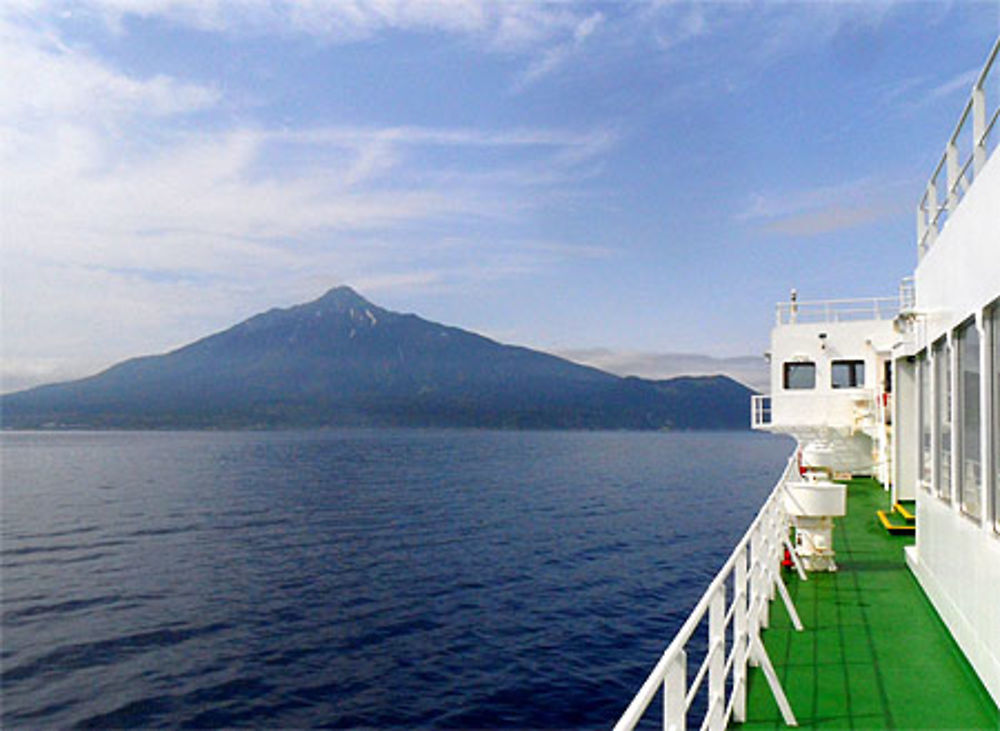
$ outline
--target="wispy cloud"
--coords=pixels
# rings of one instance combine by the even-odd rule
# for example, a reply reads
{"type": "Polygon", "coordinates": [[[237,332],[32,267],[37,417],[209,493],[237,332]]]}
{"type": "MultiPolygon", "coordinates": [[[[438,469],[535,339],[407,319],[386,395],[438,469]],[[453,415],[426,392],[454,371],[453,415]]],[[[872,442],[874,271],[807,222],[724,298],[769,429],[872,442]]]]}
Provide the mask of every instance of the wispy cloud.
{"type": "Polygon", "coordinates": [[[203,85],[187,83],[162,75],[139,79],[120,73],[83,52],[69,46],[53,31],[15,24],[0,17],[0,55],[4,60],[4,81],[0,88],[0,114],[8,126],[15,121],[25,125],[67,120],[113,123],[140,113],[145,116],[169,116],[203,110],[216,104],[220,96],[217,90],[203,85]]]}
{"type": "Polygon", "coordinates": [[[971,92],[973,84],[982,70],[978,68],[969,69],[934,87],[927,91],[926,97],[929,102],[934,101],[949,96],[958,92],[963,92],[967,94],[971,92]]]}
{"type": "Polygon", "coordinates": [[[483,43],[484,47],[503,52],[519,51],[575,34],[581,20],[590,14],[587,8],[592,2],[565,2],[559,0],[362,0],[165,0],[77,0],[69,3],[42,0],[36,5],[65,14],[97,18],[113,29],[121,29],[128,17],[157,18],[173,24],[210,32],[247,35],[270,34],[311,36],[335,43],[355,42],[389,31],[436,32],[471,37],[483,43]]]}
{"type": "Polygon", "coordinates": [[[584,349],[560,349],[556,354],[571,360],[596,367],[625,377],[630,375],[654,379],[664,379],[685,375],[726,375],[758,391],[767,391],[769,386],[769,367],[763,356],[745,356],[725,358],[718,358],[699,354],[618,350],[606,348],[588,348],[584,349]]]}
{"type": "MultiPolygon", "coordinates": [[[[56,0],[40,0],[22,7],[13,2],[6,11],[9,16],[59,17],[63,20],[97,20],[114,33],[124,34],[129,18],[156,19],[173,25],[236,37],[275,36],[314,38],[324,43],[341,44],[362,42],[390,32],[444,35],[473,42],[481,52],[526,59],[527,67],[517,75],[515,90],[522,89],[559,69],[577,54],[606,18],[599,8],[606,5],[598,0],[309,0],[151,0],[73,0],[67,3],[56,0]]],[[[615,14],[628,16],[633,12],[621,5],[615,14]]]]}
{"type": "Polygon", "coordinates": [[[852,206],[832,204],[826,207],[776,219],[764,225],[764,230],[771,233],[805,238],[854,228],[883,219],[898,212],[898,207],[881,204],[859,204],[852,206]]]}
{"type": "Polygon", "coordinates": [[[835,185],[823,186],[805,190],[758,193],[736,217],[738,221],[748,223],[768,233],[806,238],[854,228],[886,219],[905,213],[913,187],[913,181],[906,179],[886,179],[864,178],[835,185]]]}
{"type": "Polygon", "coordinates": [[[520,91],[533,84],[542,78],[554,72],[567,63],[580,52],[586,42],[595,32],[605,19],[604,13],[595,12],[583,18],[575,25],[570,38],[544,50],[540,56],[523,72],[514,87],[515,91],[520,91]]]}

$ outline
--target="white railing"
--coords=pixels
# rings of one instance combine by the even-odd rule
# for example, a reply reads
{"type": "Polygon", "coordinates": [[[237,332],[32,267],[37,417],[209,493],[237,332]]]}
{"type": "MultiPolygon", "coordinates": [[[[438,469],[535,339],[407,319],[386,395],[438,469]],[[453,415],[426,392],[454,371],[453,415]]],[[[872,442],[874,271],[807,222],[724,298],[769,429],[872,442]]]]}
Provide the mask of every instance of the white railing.
{"type": "Polygon", "coordinates": [[[816,301],[793,301],[776,303],[776,323],[780,325],[802,323],[813,323],[892,319],[899,313],[901,302],[900,297],[841,299],[816,301]]]}
{"type": "Polygon", "coordinates": [[[915,278],[912,276],[908,276],[901,279],[899,287],[899,306],[900,312],[908,312],[914,310],[916,306],[916,291],[915,278]]]}
{"type": "Polygon", "coordinates": [[[751,428],[758,429],[762,428],[771,424],[771,395],[751,395],[751,428]]]}
{"type": "Polygon", "coordinates": [[[800,631],[802,626],[780,574],[780,566],[784,549],[789,551],[802,579],[806,578],[788,538],[788,518],[784,511],[784,484],[799,475],[797,453],[790,458],[780,479],[758,514],[615,726],[615,731],[631,731],[639,722],[662,687],[663,694],[663,728],[678,731],[686,729],[694,704],[707,677],[707,694],[703,718],[695,724],[702,729],[722,729],[731,721],[746,721],[747,666],[753,664],[762,668],[786,724],[794,726],[797,722],[761,640],[759,631],[769,625],[769,604],[778,589],[795,626],[800,631]],[[689,683],[688,648],[707,616],[707,639],[703,660],[689,683]],[[727,605],[727,595],[733,598],[727,605]]]}
{"type": "Polygon", "coordinates": [[[964,107],[956,126],[917,206],[917,232],[918,254],[922,258],[933,245],[938,235],[966,192],[983,169],[988,158],[997,147],[996,139],[991,137],[1000,114],[1000,66],[995,64],[1000,48],[1000,38],[994,45],[964,107]]]}

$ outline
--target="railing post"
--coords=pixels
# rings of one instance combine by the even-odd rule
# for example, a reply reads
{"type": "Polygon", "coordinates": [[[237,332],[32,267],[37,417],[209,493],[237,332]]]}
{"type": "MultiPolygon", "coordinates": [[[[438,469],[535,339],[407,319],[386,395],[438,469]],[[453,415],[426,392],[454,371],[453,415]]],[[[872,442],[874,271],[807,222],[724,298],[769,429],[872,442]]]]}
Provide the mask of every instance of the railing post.
{"type": "Polygon", "coordinates": [[[947,209],[949,213],[953,212],[957,207],[959,198],[957,189],[959,173],[958,150],[953,138],[948,144],[946,150],[946,169],[947,191],[947,209]]]}
{"type": "Polygon", "coordinates": [[[986,105],[985,92],[981,86],[976,86],[973,91],[972,96],[973,156],[973,166],[974,176],[978,176],[986,161],[986,142],[985,138],[986,122],[986,105]]]}
{"type": "Polygon", "coordinates": [[[928,214],[928,231],[929,237],[926,246],[930,247],[936,239],[938,231],[938,207],[936,183],[936,177],[931,179],[928,184],[926,197],[928,214]]]}
{"type": "Polygon", "coordinates": [[[748,629],[747,605],[749,592],[747,569],[747,551],[744,546],[737,558],[734,570],[734,596],[735,608],[734,612],[733,653],[733,721],[742,722],[746,720],[746,651],[749,638],[748,629]]]}
{"type": "Polygon", "coordinates": [[[921,256],[925,252],[926,246],[925,240],[927,233],[927,216],[923,199],[918,205],[916,210],[917,222],[917,231],[918,251],[921,256]]]}
{"type": "Polygon", "coordinates": [[[778,561],[778,546],[774,538],[776,534],[776,520],[774,506],[769,506],[767,515],[764,525],[765,532],[764,537],[765,553],[764,574],[768,589],[768,598],[769,602],[774,600],[775,596],[775,573],[774,568],[778,561]]]}
{"type": "Polygon", "coordinates": [[[751,608],[760,605],[755,616],[757,626],[750,631],[754,631],[758,628],[767,628],[769,623],[768,604],[764,595],[767,590],[763,573],[765,560],[763,540],[761,534],[763,524],[758,524],[751,538],[751,561],[750,566],[751,608]]]}
{"type": "Polygon", "coordinates": [[[686,654],[685,650],[679,650],[666,670],[664,677],[664,690],[663,727],[664,731],[686,731],[686,707],[687,681],[686,654]]]}
{"type": "Polygon", "coordinates": [[[708,686],[708,728],[714,730],[722,730],[725,707],[725,665],[726,653],[725,636],[726,592],[724,583],[721,583],[714,595],[709,606],[709,617],[708,650],[712,655],[709,665],[708,686]]]}

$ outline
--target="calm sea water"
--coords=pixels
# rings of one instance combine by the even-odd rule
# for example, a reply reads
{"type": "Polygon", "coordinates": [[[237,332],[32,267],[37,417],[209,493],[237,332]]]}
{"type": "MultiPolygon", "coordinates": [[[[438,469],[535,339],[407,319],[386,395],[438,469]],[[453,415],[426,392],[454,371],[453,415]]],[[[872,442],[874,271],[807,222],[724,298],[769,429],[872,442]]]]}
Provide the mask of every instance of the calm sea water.
{"type": "Polygon", "coordinates": [[[2,435],[2,727],[130,726],[405,727],[607,728],[620,714],[776,480],[791,446],[786,441],[754,433],[683,434],[345,430],[266,433],[10,433],[2,435]]]}

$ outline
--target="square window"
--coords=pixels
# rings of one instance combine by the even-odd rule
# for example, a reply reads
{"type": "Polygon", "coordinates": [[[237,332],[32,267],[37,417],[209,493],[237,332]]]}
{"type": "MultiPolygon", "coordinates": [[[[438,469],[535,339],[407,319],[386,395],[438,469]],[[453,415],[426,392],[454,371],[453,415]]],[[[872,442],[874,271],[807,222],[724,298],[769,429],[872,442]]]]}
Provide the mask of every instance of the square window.
{"type": "Polygon", "coordinates": [[[831,367],[831,385],[833,389],[848,388],[860,388],[864,386],[864,360],[840,360],[838,361],[833,361],[831,367]]]}
{"type": "Polygon", "coordinates": [[[813,389],[815,386],[815,364],[811,362],[790,362],[784,364],[784,388],[792,390],[803,389],[813,389]]]}

